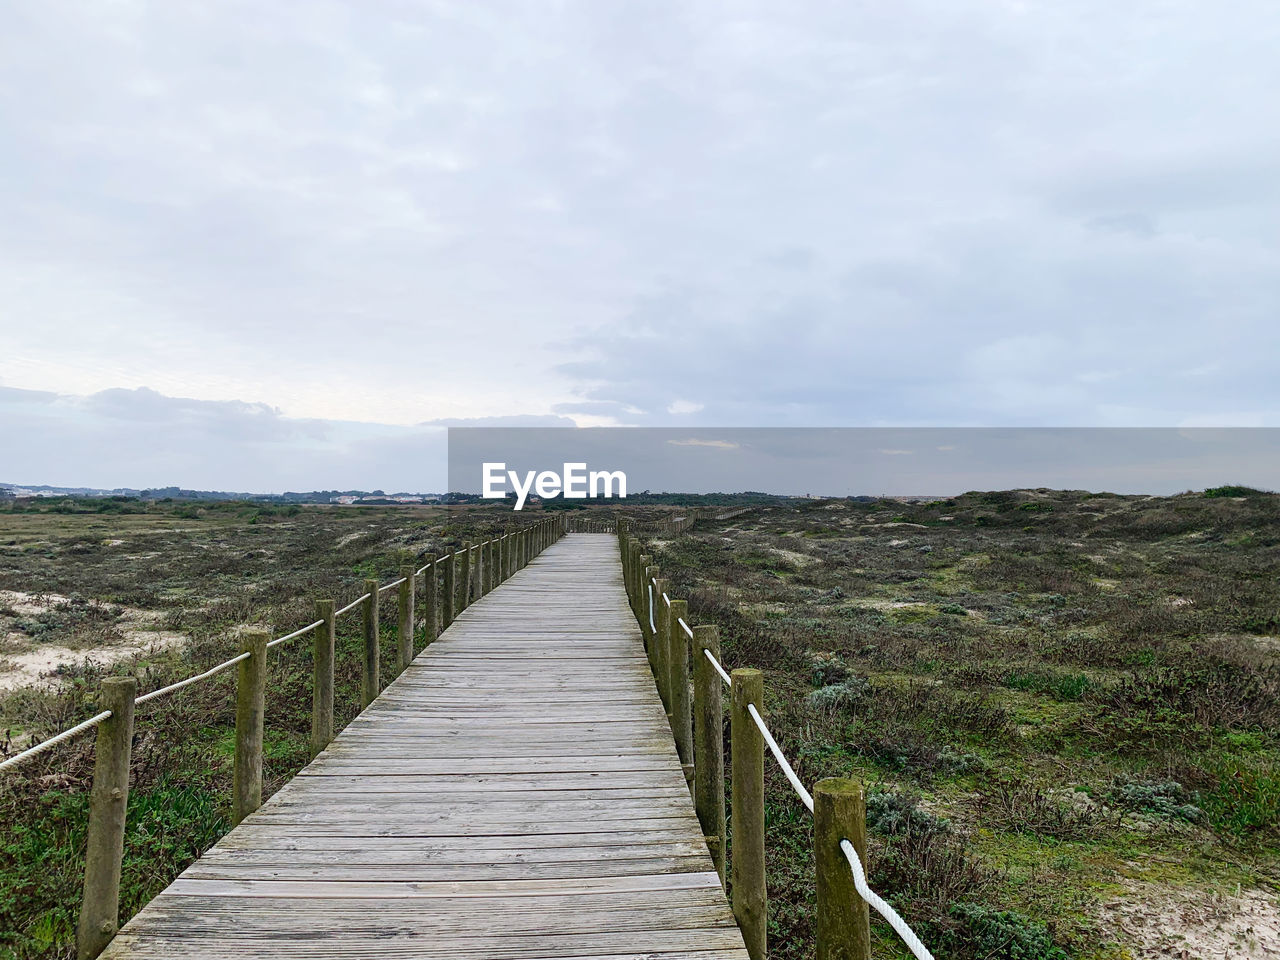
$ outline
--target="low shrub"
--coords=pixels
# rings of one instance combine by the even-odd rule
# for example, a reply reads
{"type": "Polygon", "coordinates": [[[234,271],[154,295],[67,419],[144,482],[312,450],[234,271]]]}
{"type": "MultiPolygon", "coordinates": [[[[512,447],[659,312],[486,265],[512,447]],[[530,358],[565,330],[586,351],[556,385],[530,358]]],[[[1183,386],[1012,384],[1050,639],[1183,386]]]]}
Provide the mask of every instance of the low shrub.
{"type": "Polygon", "coordinates": [[[1055,943],[1046,925],[1013,911],[997,910],[978,904],[961,902],[952,906],[951,915],[961,922],[967,942],[963,948],[965,954],[992,960],[1069,960],[1069,954],[1055,943]]]}

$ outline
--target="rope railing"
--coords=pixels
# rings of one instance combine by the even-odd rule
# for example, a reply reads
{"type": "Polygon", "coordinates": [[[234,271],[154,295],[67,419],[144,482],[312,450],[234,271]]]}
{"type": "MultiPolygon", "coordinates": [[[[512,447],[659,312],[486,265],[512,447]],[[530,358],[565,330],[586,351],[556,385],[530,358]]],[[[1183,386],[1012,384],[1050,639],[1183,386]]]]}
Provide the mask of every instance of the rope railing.
{"type": "Polygon", "coordinates": [[[732,692],[731,742],[733,746],[734,844],[734,910],[752,960],[763,960],[766,954],[763,781],[750,773],[762,763],[762,747],[767,747],[793,790],[815,821],[815,857],[818,862],[818,956],[864,955],[868,943],[867,906],[884,918],[917,960],[933,960],[932,955],[893,907],[869,888],[858,846],[865,846],[865,801],[862,785],[849,780],[823,780],[811,794],[796,772],[762,716],[763,678],[758,670],[726,671],[720,660],[718,632],[714,626],[692,628],[683,616],[687,603],[671,599],[648,556],[640,553],[641,546],[623,532],[619,537],[628,594],[639,599],[637,619],[648,628],[644,633],[645,646],[683,765],[691,769],[695,807],[717,870],[724,881],[726,844],[723,747],[720,681],[732,692]],[[693,731],[685,730],[690,722],[687,707],[689,643],[677,637],[676,624],[693,647],[693,731]],[[848,865],[848,883],[832,882],[833,871],[821,868],[836,858],[848,865]],[[855,909],[859,897],[865,907],[855,909]]]}
{"type": "Polygon", "coordinates": [[[849,865],[855,887],[860,896],[886,920],[915,957],[919,960],[934,960],[933,956],[910,927],[892,906],[871,890],[867,883],[864,868],[852,843],[847,839],[841,839],[839,845],[849,865]]]}
{"type": "Polygon", "coordinates": [[[201,673],[149,692],[136,698],[135,704],[142,704],[159,698],[202,680],[212,677],[249,658],[252,654],[246,651],[201,673]]]}
{"type": "Polygon", "coordinates": [[[731,676],[726,672],[716,657],[708,649],[704,649],[703,653],[725,685],[732,686],[732,681],[731,676]]]}
{"type": "Polygon", "coordinates": [[[268,649],[309,633],[326,622],[322,618],[304,627],[289,634],[284,635],[269,642],[266,645],[268,649]]]}
{"type": "Polygon", "coordinates": [[[112,711],[106,710],[70,728],[7,759],[0,763],[0,770],[15,766],[46,751],[56,745],[72,738],[80,733],[96,726],[112,716],[112,711]]]}
{"type": "Polygon", "coordinates": [[[815,811],[813,797],[800,780],[790,763],[775,740],[756,707],[754,703],[749,703],[746,710],[755,723],[770,750],[793,788],[811,814],[815,811]]]}
{"type": "MultiPolygon", "coordinates": [[[[333,738],[335,618],[364,607],[364,652],[361,677],[361,710],[381,692],[379,622],[379,601],[383,594],[398,587],[397,667],[402,671],[413,659],[416,633],[425,620],[425,643],[430,644],[460,613],[524,567],[564,534],[566,525],[559,519],[545,519],[478,543],[466,542],[446,555],[429,559],[420,569],[404,565],[398,578],[386,584],[366,579],[362,595],[338,610],[333,600],[316,600],[317,620],[273,640],[261,627],[241,631],[241,653],[200,673],[138,696],[135,677],[110,677],[103,680],[101,702],[109,708],[0,762],[0,771],[15,768],[90,729],[98,728],[93,793],[127,799],[135,708],[238,666],[232,824],[236,825],[261,805],[266,654],[269,649],[308,634],[314,634],[311,755],[316,756],[333,738]],[[417,579],[432,570],[424,579],[424,608],[415,607],[417,579]]],[[[114,804],[90,804],[83,903],[77,931],[77,956],[97,956],[111,939],[117,926],[124,823],[114,804]]]]}
{"type": "Polygon", "coordinates": [[[364,593],[355,600],[340,609],[336,610],[334,616],[340,616],[357,608],[371,598],[371,593],[364,593]]]}

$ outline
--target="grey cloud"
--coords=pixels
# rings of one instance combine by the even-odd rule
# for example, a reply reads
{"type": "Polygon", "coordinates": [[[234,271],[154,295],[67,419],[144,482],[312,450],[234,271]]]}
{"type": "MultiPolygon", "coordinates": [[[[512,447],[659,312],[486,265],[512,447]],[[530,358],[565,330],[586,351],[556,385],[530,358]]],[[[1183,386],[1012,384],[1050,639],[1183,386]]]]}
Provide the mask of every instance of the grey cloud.
{"type": "Polygon", "coordinates": [[[86,397],[0,389],[0,447],[8,451],[2,479],[11,482],[114,488],[176,485],[190,488],[281,492],[285,490],[348,488],[440,491],[445,483],[446,431],[438,428],[290,419],[264,404],[232,402],[215,403],[168,397],[151,390],[113,390],[86,397]]]}
{"type": "Polygon", "coordinates": [[[419,426],[436,427],[495,427],[508,428],[512,427],[531,428],[561,427],[570,428],[576,425],[571,418],[552,415],[512,415],[506,416],[463,418],[446,418],[424,422],[419,426]]]}
{"type": "Polygon", "coordinates": [[[896,4],[659,2],[647,4],[331,2],[305,18],[271,5],[246,18],[224,8],[69,2],[21,6],[0,32],[0,102],[8,134],[0,173],[0,375],[7,384],[85,396],[121,386],[200,398],[176,407],[138,393],[98,397],[95,407],[28,398],[15,414],[32,424],[64,407],[119,427],[127,416],[249,443],[336,446],[363,429],[333,423],[508,424],[505,414],[643,424],[1077,424],[1280,423],[1280,393],[1268,361],[1280,351],[1275,162],[1280,140],[1269,118],[1280,67],[1272,49],[1280,8],[1255,0],[1225,10],[1188,2],[1084,0],[1067,5],[908,0],[896,4]],[[199,407],[233,398],[261,400],[266,407],[199,407]]]}

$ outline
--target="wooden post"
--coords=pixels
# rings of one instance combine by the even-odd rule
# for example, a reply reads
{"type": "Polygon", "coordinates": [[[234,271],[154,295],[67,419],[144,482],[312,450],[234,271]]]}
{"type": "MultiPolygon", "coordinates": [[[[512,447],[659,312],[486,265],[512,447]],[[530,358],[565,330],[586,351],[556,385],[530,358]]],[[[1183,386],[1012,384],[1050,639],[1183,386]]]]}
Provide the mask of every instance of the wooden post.
{"type": "Polygon", "coordinates": [[[765,877],[764,824],[763,739],[747,708],[753,703],[759,711],[763,700],[763,679],[761,671],[741,667],[732,671],[731,755],[732,805],[732,834],[731,863],[733,912],[742,932],[751,960],[767,960],[767,897],[765,877]]]}
{"type": "Polygon", "coordinates": [[[461,599],[458,607],[459,613],[470,605],[471,599],[471,557],[472,545],[470,541],[464,541],[461,550],[461,566],[459,572],[459,583],[461,599]]]}
{"type": "Polygon", "coordinates": [[[415,597],[415,573],[412,565],[403,565],[400,570],[400,578],[404,581],[399,585],[398,598],[398,625],[397,648],[399,671],[403,671],[412,662],[414,655],[415,597]]]}
{"type": "Polygon", "coordinates": [[[475,546],[475,563],[473,599],[479,600],[485,593],[485,581],[487,574],[486,542],[481,542],[475,546]]]}
{"type": "Polygon", "coordinates": [[[694,626],[693,653],[694,695],[693,740],[695,770],[694,791],[695,808],[715,867],[723,886],[725,879],[725,851],[726,823],[724,781],[722,680],[703,652],[708,651],[719,660],[721,655],[718,628],[714,625],[694,626]]]}
{"type": "Polygon", "coordinates": [[[629,541],[624,556],[624,568],[626,572],[625,583],[634,615],[639,619],[644,620],[641,616],[641,598],[642,574],[643,568],[640,564],[639,546],[633,541],[629,541]]]}
{"type": "Polygon", "coordinates": [[[448,556],[445,561],[444,576],[444,604],[442,609],[443,621],[442,625],[445,629],[452,623],[455,617],[456,605],[456,570],[458,562],[456,547],[448,556]]]}
{"type": "Polygon", "coordinates": [[[334,714],[334,662],[336,633],[335,600],[317,600],[316,605],[316,619],[325,622],[313,631],[313,702],[310,747],[310,754],[312,759],[333,740],[334,714]]]}
{"type": "MultiPolygon", "coordinates": [[[[654,653],[655,677],[660,697],[669,721],[671,717],[671,708],[669,687],[670,673],[666,632],[667,628],[667,608],[662,599],[662,594],[667,588],[668,580],[659,577],[652,586],[652,601],[654,622],[656,626],[653,644],[654,653]]],[[[642,608],[642,615],[647,623],[648,618],[649,590],[644,588],[642,601],[646,606],[642,608]]]]}
{"type": "Polygon", "coordinates": [[[232,826],[237,825],[262,804],[264,705],[266,677],[266,645],[271,636],[266,629],[253,628],[245,630],[242,636],[241,651],[251,655],[238,664],[236,715],[236,733],[233,780],[232,826]]]}
{"type": "Polygon", "coordinates": [[[424,644],[431,644],[438,635],[438,618],[439,596],[437,562],[436,554],[428,554],[426,560],[426,568],[424,572],[424,615],[425,625],[424,644]]]}
{"type": "Polygon", "coordinates": [[[668,667],[670,674],[668,683],[671,701],[672,726],[678,754],[688,782],[692,781],[692,765],[693,761],[689,666],[689,636],[680,624],[680,618],[688,622],[687,600],[673,600],[668,611],[667,639],[668,645],[668,667]]]}
{"type": "MultiPolygon", "coordinates": [[[[635,615],[640,625],[647,647],[653,644],[653,635],[657,632],[650,626],[649,605],[649,596],[650,580],[658,576],[658,568],[650,563],[651,557],[642,554],[635,557],[629,587],[634,597],[635,615]]],[[[657,623],[656,607],[652,622],[657,623]]]]}
{"type": "Polygon", "coordinates": [[[363,660],[361,710],[367,708],[380,692],[380,642],[379,638],[380,604],[379,585],[377,580],[367,579],[363,590],[370,595],[363,608],[364,616],[364,656],[363,660]]]}
{"type": "Polygon", "coordinates": [[[119,917],[119,892],[130,773],[133,721],[137,682],[134,677],[108,677],[102,681],[99,708],[111,711],[111,716],[98,725],[93,783],[91,788],[82,907],[78,918],[76,955],[79,960],[93,960],[117,933],[119,917]]]}
{"type": "Polygon", "coordinates": [[[867,863],[864,789],[861,783],[848,779],[830,778],[818,782],[814,789],[814,845],[817,899],[817,960],[870,960],[869,906],[856,891],[849,863],[839,843],[846,838],[852,843],[864,867],[867,863]]]}
{"type": "MultiPolygon", "coordinates": [[[[656,675],[657,666],[656,631],[651,628],[647,611],[648,599],[648,592],[652,580],[658,578],[660,571],[659,567],[652,565],[643,566],[643,572],[641,577],[643,600],[645,607],[645,613],[640,617],[645,648],[649,658],[651,669],[656,675]]],[[[656,624],[656,612],[654,621],[656,624]]]]}

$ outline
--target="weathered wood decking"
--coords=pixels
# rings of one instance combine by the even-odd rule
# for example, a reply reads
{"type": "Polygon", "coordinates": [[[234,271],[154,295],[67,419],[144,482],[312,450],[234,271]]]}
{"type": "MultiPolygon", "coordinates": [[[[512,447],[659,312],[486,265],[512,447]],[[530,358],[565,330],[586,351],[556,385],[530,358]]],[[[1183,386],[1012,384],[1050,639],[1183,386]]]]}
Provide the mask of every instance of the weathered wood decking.
{"type": "Polygon", "coordinates": [[[571,533],[466,611],[307,768],[191,867],[122,929],[103,958],[397,958],[507,960],[569,958],[746,960],[746,952],[707,852],[622,583],[615,539],[610,535],[571,533]]]}

